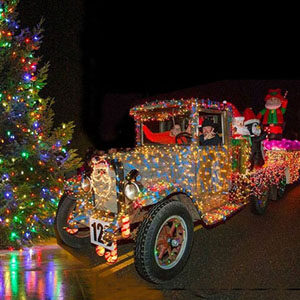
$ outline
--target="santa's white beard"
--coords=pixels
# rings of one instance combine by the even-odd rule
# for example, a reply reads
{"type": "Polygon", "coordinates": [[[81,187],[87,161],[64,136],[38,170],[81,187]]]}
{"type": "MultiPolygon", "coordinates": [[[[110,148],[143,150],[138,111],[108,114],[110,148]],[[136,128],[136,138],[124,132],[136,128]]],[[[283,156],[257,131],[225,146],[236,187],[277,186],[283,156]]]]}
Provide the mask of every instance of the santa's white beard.
{"type": "Polygon", "coordinates": [[[248,129],[244,126],[235,126],[236,130],[237,130],[236,133],[242,135],[250,135],[250,133],[248,129]]]}

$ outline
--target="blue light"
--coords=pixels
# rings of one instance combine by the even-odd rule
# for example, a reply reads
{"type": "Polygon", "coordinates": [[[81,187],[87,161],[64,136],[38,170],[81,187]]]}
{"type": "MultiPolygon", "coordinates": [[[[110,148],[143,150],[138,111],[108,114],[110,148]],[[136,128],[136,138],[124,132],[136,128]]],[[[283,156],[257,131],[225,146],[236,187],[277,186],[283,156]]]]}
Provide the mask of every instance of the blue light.
{"type": "Polygon", "coordinates": [[[7,180],[9,179],[9,175],[6,173],[2,175],[2,180],[6,181],[7,180]]]}
{"type": "Polygon", "coordinates": [[[4,193],[4,195],[6,199],[11,199],[13,195],[12,192],[8,191],[4,193]]]}
{"type": "Polygon", "coordinates": [[[30,81],[31,79],[31,75],[27,73],[25,73],[23,77],[25,81],[30,81]]]}
{"type": "Polygon", "coordinates": [[[45,162],[47,162],[49,160],[50,156],[48,153],[41,153],[40,155],[40,159],[45,162]]]}

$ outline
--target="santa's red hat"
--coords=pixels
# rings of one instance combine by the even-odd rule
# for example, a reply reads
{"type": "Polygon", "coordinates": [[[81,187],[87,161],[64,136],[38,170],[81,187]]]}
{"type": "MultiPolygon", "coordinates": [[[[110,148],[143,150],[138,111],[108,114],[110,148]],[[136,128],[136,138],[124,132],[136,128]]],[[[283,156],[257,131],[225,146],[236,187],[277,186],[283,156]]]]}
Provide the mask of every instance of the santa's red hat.
{"type": "Polygon", "coordinates": [[[234,119],[243,121],[244,120],[244,116],[242,116],[234,105],[230,103],[230,104],[232,108],[233,113],[233,117],[234,119]]]}
{"type": "Polygon", "coordinates": [[[282,101],[286,101],[287,99],[282,95],[281,94],[281,89],[269,89],[268,93],[265,98],[265,102],[266,101],[272,98],[278,98],[282,103],[282,101]]]}
{"type": "Polygon", "coordinates": [[[260,120],[257,118],[256,117],[252,109],[253,108],[246,108],[244,112],[245,122],[244,120],[244,125],[247,125],[255,122],[260,123],[260,120]]]}

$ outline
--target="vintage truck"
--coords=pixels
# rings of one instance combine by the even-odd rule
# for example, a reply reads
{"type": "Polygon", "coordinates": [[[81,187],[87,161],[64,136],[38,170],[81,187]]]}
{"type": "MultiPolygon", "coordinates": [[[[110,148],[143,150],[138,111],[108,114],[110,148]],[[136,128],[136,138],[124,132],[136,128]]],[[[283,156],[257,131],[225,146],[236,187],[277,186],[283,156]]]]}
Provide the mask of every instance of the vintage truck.
{"type": "Polygon", "coordinates": [[[287,184],[295,181],[299,178],[300,152],[273,147],[264,150],[265,164],[259,168],[250,168],[249,158],[251,154],[251,137],[232,139],[232,105],[226,101],[220,102],[204,99],[186,99],[149,102],[132,108],[129,113],[135,119],[136,129],[136,148],[124,151],[96,152],[92,155],[83,172],[66,180],[65,190],[58,207],[55,225],[57,237],[70,247],[83,249],[92,243],[97,254],[104,257],[110,263],[117,262],[117,245],[121,239],[132,239],[135,243],[135,264],[137,272],[146,280],[156,283],[173,278],[182,270],[188,259],[193,242],[194,224],[197,221],[208,227],[223,221],[250,202],[254,213],[261,215],[265,213],[269,200],[275,200],[281,197],[287,184]],[[212,122],[219,138],[219,144],[202,146],[199,141],[201,134],[199,123],[206,119],[212,122]],[[175,123],[181,132],[175,136],[171,134],[175,123]]]}

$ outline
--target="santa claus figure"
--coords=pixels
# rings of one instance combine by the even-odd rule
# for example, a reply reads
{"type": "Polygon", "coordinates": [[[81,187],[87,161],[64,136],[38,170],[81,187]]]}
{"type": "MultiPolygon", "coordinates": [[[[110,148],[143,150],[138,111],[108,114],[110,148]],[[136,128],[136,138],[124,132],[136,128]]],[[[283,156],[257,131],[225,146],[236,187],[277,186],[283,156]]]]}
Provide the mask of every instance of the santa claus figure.
{"type": "Polygon", "coordinates": [[[287,91],[284,97],[281,93],[281,89],[270,89],[265,99],[266,103],[265,104],[265,108],[259,112],[257,116],[262,122],[263,127],[264,131],[269,132],[269,139],[276,139],[278,140],[282,138],[282,134],[284,122],[283,114],[285,113],[288,102],[287,98],[286,100],[287,91]]]}
{"type": "Polygon", "coordinates": [[[245,126],[244,123],[245,117],[240,114],[236,107],[232,104],[231,104],[233,112],[232,131],[232,137],[235,139],[243,139],[243,136],[246,135],[250,135],[249,131],[248,130],[245,126]]]}
{"type": "Polygon", "coordinates": [[[260,125],[260,121],[255,115],[252,109],[253,108],[246,108],[244,112],[244,118],[245,116],[244,124],[247,128],[251,137],[251,152],[250,157],[249,159],[251,164],[250,167],[251,171],[252,169],[261,168],[264,164],[264,156],[262,144],[261,142],[266,138],[267,134],[266,132],[262,132],[260,125]]]}

